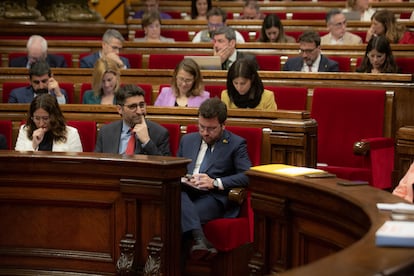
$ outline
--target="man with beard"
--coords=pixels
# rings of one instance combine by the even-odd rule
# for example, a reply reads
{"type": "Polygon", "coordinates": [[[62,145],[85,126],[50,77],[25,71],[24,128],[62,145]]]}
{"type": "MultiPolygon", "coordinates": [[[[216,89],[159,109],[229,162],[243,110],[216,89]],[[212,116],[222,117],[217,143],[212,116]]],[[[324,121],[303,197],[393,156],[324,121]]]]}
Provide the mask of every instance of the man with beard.
{"type": "MultiPolygon", "coordinates": [[[[218,7],[214,7],[207,12],[208,29],[202,30],[197,33],[196,34],[193,39],[192,42],[198,43],[199,42],[211,42],[213,39],[214,32],[218,29],[224,26],[226,26],[226,21],[227,15],[225,11],[218,7]]],[[[235,34],[237,43],[244,43],[245,41],[242,35],[237,31],[235,31],[235,34]]]]}
{"type": "Polygon", "coordinates": [[[252,166],[248,154],[246,140],[226,130],[225,125],[227,117],[227,106],[218,98],[211,98],[206,100],[200,105],[198,113],[198,124],[199,132],[190,133],[183,136],[181,140],[177,156],[191,159],[192,161],[187,167],[187,176],[182,179],[183,184],[183,190],[181,194],[181,223],[184,243],[182,249],[185,250],[182,255],[183,267],[188,252],[192,259],[209,259],[216,255],[217,251],[204,235],[202,225],[211,220],[224,217],[230,218],[237,217],[239,210],[239,205],[228,200],[228,194],[231,189],[237,187],[247,187],[249,178],[244,173],[252,166]],[[185,245],[191,242],[190,249],[185,245]]]}
{"type": "Polygon", "coordinates": [[[320,46],[321,40],[319,34],[315,31],[304,31],[300,36],[298,40],[300,48],[299,50],[300,56],[291,58],[287,60],[283,67],[283,71],[290,71],[313,72],[339,72],[339,66],[337,62],[330,59],[322,55],[320,46]]]}
{"type": "Polygon", "coordinates": [[[59,83],[53,78],[49,64],[46,60],[40,60],[30,65],[29,74],[30,85],[28,86],[13,89],[10,94],[8,101],[10,103],[31,103],[34,98],[38,95],[48,93],[56,97],[58,104],[64,104],[68,102],[67,94],[65,90],[59,87],[59,83]]]}
{"type": "Polygon", "coordinates": [[[146,112],[145,93],[142,88],[132,84],[122,86],[116,95],[117,112],[121,115],[122,119],[102,126],[99,132],[95,148],[95,152],[127,154],[165,155],[171,155],[169,143],[169,134],[167,130],[160,125],[145,118],[146,112]]]}

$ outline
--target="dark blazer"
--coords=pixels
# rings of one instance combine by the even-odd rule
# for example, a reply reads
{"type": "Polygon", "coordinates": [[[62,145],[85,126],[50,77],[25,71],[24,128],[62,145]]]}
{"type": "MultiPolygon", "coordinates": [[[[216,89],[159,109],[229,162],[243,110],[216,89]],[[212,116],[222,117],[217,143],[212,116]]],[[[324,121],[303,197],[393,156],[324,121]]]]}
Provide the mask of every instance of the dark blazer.
{"type": "Polygon", "coordinates": [[[2,134],[0,134],[0,150],[2,149],[6,150],[9,149],[9,145],[8,145],[6,137],[2,134]]]}
{"type": "MultiPolygon", "coordinates": [[[[48,54],[46,60],[50,67],[67,67],[67,65],[66,61],[63,56],[58,55],[48,54]]],[[[28,62],[28,57],[26,56],[20,56],[22,57],[17,57],[9,61],[9,67],[26,67],[28,62]]]]}
{"type": "MultiPolygon", "coordinates": [[[[220,178],[222,182],[224,189],[223,191],[215,189],[209,192],[212,196],[222,203],[223,205],[228,207],[226,211],[225,217],[237,217],[239,210],[239,205],[234,205],[230,206],[228,203],[228,194],[229,190],[235,187],[244,187],[248,185],[248,177],[244,174],[251,166],[251,162],[248,155],[246,142],[243,138],[225,130],[220,140],[216,142],[214,149],[209,159],[205,173],[211,178],[220,178]]],[[[180,144],[177,156],[191,159],[193,161],[187,165],[187,173],[192,174],[202,141],[199,132],[185,134],[180,141],[180,144]]]]}
{"type": "MultiPolygon", "coordinates": [[[[242,58],[251,60],[256,66],[257,70],[259,70],[259,67],[256,58],[256,56],[252,54],[248,53],[241,52],[236,50],[236,59],[242,59],[242,58]]],[[[227,66],[226,63],[229,60],[226,60],[222,65],[222,69],[224,70],[228,70],[230,67],[231,66],[227,66]]]]}
{"type": "MultiPolygon", "coordinates": [[[[165,155],[163,156],[171,155],[169,141],[169,133],[165,128],[158,124],[153,122],[146,119],[150,140],[144,148],[141,147],[141,143],[136,138],[136,145],[135,154],[158,155],[165,155]]],[[[122,120],[118,120],[109,124],[103,125],[99,131],[95,148],[94,152],[113,153],[118,154],[119,150],[120,140],[123,122],[122,120]]]]}
{"type": "MultiPolygon", "coordinates": [[[[31,103],[34,98],[34,92],[32,86],[25,86],[27,87],[22,87],[13,89],[10,94],[9,97],[8,102],[11,103],[31,103]]],[[[59,88],[61,89],[61,93],[65,96],[66,102],[66,103],[70,103],[68,101],[68,97],[66,92],[63,88],[59,88]]],[[[52,92],[51,95],[56,96],[52,92]]]]}
{"type": "MultiPolygon", "coordinates": [[[[93,68],[96,62],[100,57],[100,53],[98,52],[94,52],[96,53],[93,53],[80,59],[80,68],[93,68]]],[[[120,56],[120,58],[126,67],[129,68],[131,67],[128,59],[124,57],[120,56]]]]}
{"type": "MultiPolygon", "coordinates": [[[[321,54],[321,58],[318,70],[318,72],[339,72],[339,66],[337,62],[328,58],[321,54]]],[[[297,57],[289,58],[286,62],[283,67],[283,71],[301,71],[303,66],[303,58],[299,56],[300,57],[297,57]]]]}

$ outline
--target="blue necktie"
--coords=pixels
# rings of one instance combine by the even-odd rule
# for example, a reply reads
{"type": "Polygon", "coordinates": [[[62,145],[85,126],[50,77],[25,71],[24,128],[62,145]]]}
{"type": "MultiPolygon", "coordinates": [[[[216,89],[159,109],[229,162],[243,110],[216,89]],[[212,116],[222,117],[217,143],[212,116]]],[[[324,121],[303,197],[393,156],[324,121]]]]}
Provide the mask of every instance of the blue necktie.
{"type": "Polygon", "coordinates": [[[209,159],[211,155],[211,147],[209,144],[208,146],[205,153],[204,157],[200,165],[200,167],[199,172],[201,173],[206,171],[207,167],[207,166],[209,163],[209,159]]]}

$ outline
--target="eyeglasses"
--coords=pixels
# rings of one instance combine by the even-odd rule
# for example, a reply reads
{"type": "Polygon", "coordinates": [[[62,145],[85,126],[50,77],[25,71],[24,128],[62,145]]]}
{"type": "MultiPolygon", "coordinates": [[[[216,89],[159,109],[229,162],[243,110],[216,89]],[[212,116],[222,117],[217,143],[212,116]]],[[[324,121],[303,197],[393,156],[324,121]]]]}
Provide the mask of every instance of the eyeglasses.
{"type": "Polygon", "coordinates": [[[346,26],[347,25],[347,21],[345,20],[346,21],[335,23],[331,23],[331,25],[333,25],[335,27],[339,27],[346,26]]]}
{"type": "Polygon", "coordinates": [[[49,122],[50,118],[47,116],[34,116],[33,115],[32,120],[38,122],[42,121],[46,123],[49,122]]]}
{"type": "Polygon", "coordinates": [[[139,102],[141,103],[136,104],[138,103],[127,105],[121,104],[121,106],[125,106],[129,111],[134,112],[138,109],[138,107],[142,109],[146,107],[146,103],[144,102],[139,102]]]}
{"type": "Polygon", "coordinates": [[[195,80],[193,79],[185,79],[181,77],[177,77],[177,79],[176,77],[177,81],[182,83],[189,84],[193,82],[195,80]]]}
{"type": "Polygon", "coordinates": [[[34,84],[39,85],[41,81],[44,85],[45,84],[50,80],[48,79],[44,79],[42,80],[32,80],[32,81],[34,84]]]}
{"type": "Polygon", "coordinates": [[[212,23],[208,23],[208,27],[213,28],[213,27],[216,28],[223,27],[224,25],[224,23],[220,23],[216,24],[212,23]]]}
{"type": "Polygon", "coordinates": [[[214,127],[207,127],[200,124],[199,125],[199,130],[201,131],[205,131],[209,133],[213,132],[218,128],[222,125],[221,124],[214,127]]]}
{"type": "Polygon", "coordinates": [[[314,50],[318,48],[319,47],[316,47],[312,49],[299,49],[299,53],[302,54],[304,53],[309,54],[313,52],[314,50]]]}

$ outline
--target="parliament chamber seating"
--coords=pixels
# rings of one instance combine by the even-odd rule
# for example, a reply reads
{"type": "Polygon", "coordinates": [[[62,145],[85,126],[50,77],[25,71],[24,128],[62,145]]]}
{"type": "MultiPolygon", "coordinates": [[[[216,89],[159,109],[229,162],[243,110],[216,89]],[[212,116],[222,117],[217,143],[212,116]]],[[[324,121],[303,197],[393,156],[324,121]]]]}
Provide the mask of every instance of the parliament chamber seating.
{"type": "Polygon", "coordinates": [[[83,152],[93,152],[95,147],[97,134],[97,125],[95,121],[73,121],[69,120],[68,122],[67,120],[67,125],[71,126],[77,129],[79,134],[83,150],[83,152]]]}
{"type": "MultiPolygon", "coordinates": [[[[73,66],[73,61],[72,54],[70,53],[66,53],[60,52],[58,53],[53,53],[54,55],[58,55],[64,57],[65,60],[68,68],[74,67],[73,66]]],[[[9,65],[10,67],[10,64],[11,60],[18,57],[27,56],[27,53],[25,52],[13,52],[8,54],[9,65]]]]}
{"type": "MultiPolygon", "coordinates": [[[[118,55],[127,58],[130,64],[131,68],[137,69],[141,69],[142,67],[142,54],[136,53],[121,53],[118,55]]],[[[93,53],[91,52],[84,52],[79,54],[79,60],[93,53]]],[[[78,64],[79,64],[80,67],[80,61],[78,64]]]]}
{"type": "Polygon", "coordinates": [[[13,146],[12,139],[12,121],[10,120],[0,120],[0,134],[2,134],[5,136],[8,148],[8,149],[12,149],[12,144],[13,146]]]}
{"type": "MultiPolygon", "coordinates": [[[[395,60],[396,63],[400,70],[400,73],[405,74],[414,74],[414,57],[405,57],[397,56],[399,57],[394,56],[395,60]]],[[[361,57],[360,57],[356,59],[356,68],[360,66],[362,62],[363,58],[361,57]]]]}
{"type": "Polygon", "coordinates": [[[259,66],[259,70],[276,71],[280,71],[281,60],[280,56],[276,55],[256,55],[256,59],[259,66]]]}
{"type": "MultiPolygon", "coordinates": [[[[222,271],[223,275],[241,275],[237,273],[235,274],[238,263],[246,260],[236,258],[238,250],[247,250],[247,245],[253,242],[254,236],[254,215],[251,207],[250,198],[250,193],[247,189],[241,188],[235,188],[230,191],[229,195],[229,199],[237,202],[241,204],[239,216],[235,218],[221,218],[210,221],[203,226],[203,229],[207,238],[220,253],[227,253],[226,259],[228,263],[228,272],[222,271]],[[231,270],[233,272],[228,274],[231,270]]],[[[261,165],[261,148],[263,136],[263,129],[258,127],[247,127],[226,125],[227,130],[246,139],[248,154],[253,166],[261,165]]],[[[187,133],[198,131],[198,125],[187,125],[187,133]]],[[[223,255],[219,255],[215,258],[224,258],[223,255]]],[[[242,273],[246,276],[247,271],[242,273]]]]}
{"type": "Polygon", "coordinates": [[[175,69],[176,65],[184,59],[185,54],[151,54],[149,55],[148,64],[148,69],[175,69]]]}
{"type": "MultiPolygon", "coordinates": [[[[141,87],[145,92],[145,101],[147,105],[151,105],[152,103],[152,86],[151,84],[141,83],[136,84],[136,85],[141,87]]],[[[79,102],[82,103],[83,101],[83,97],[84,93],[88,90],[92,90],[92,84],[90,83],[82,83],[80,89],[80,98],[79,102]]]]}
{"type": "Polygon", "coordinates": [[[389,189],[391,185],[391,176],[394,165],[394,144],[393,139],[384,137],[384,116],[388,94],[387,90],[339,88],[326,88],[316,87],[313,91],[311,117],[318,122],[317,167],[337,175],[337,177],[352,180],[361,180],[368,181],[372,186],[383,189],[389,189]]]}
{"type": "Polygon", "coordinates": [[[326,12],[308,11],[310,12],[294,12],[293,11],[291,20],[325,20],[326,14],[326,12]]]}
{"type": "MultiPolygon", "coordinates": [[[[27,82],[6,82],[4,83],[3,84],[3,89],[2,94],[3,92],[2,102],[7,104],[11,91],[16,88],[28,86],[31,84],[27,82]]],[[[59,82],[59,87],[64,89],[66,91],[68,98],[68,103],[74,103],[74,85],[73,83],[63,82],[59,82]]]]}
{"type": "Polygon", "coordinates": [[[333,60],[337,62],[338,62],[339,70],[339,72],[351,72],[351,60],[349,57],[341,56],[327,56],[328,58],[333,60]]]}
{"type": "Polygon", "coordinates": [[[278,109],[287,110],[306,110],[307,104],[307,99],[308,89],[304,87],[297,87],[275,86],[265,86],[265,88],[273,92],[278,109]]]}
{"type": "Polygon", "coordinates": [[[181,138],[181,128],[180,124],[176,123],[160,123],[160,125],[161,125],[167,129],[169,134],[169,139],[171,155],[174,156],[176,156],[178,150],[180,138],[181,138]]]}
{"type": "MultiPolygon", "coordinates": [[[[167,38],[172,38],[176,41],[187,42],[191,41],[190,39],[189,32],[186,30],[161,29],[161,35],[167,38]]],[[[145,36],[145,34],[143,30],[136,30],[135,33],[135,38],[141,38],[145,36]]]]}

